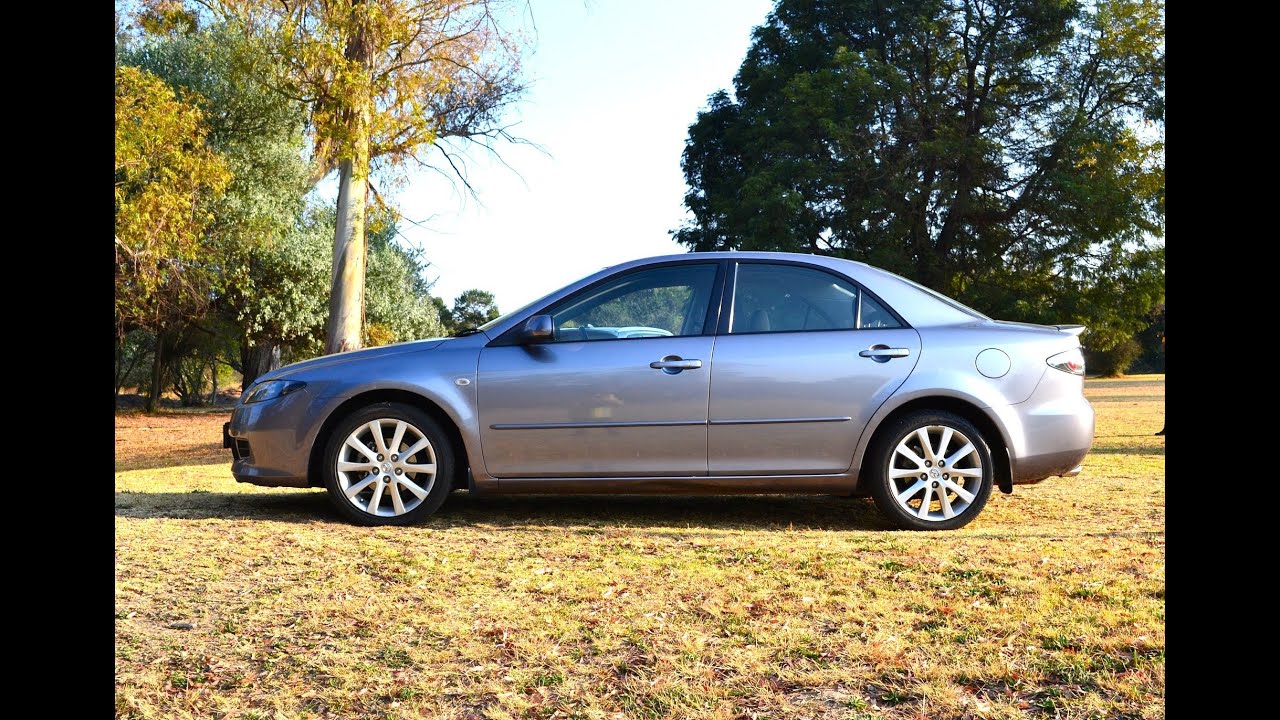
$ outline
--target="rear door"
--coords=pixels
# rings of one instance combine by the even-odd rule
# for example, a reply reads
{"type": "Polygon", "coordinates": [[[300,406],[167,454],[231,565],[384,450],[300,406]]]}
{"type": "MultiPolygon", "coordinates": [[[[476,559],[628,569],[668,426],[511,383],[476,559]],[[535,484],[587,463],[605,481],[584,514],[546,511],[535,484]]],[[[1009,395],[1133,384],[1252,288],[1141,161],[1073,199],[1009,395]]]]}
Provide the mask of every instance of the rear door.
{"type": "Polygon", "coordinates": [[[710,475],[769,475],[838,473],[849,468],[857,441],[876,410],[907,379],[920,354],[919,334],[861,287],[829,271],[802,263],[737,262],[730,313],[716,341],[709,400],[708,457],[710,475]]]}

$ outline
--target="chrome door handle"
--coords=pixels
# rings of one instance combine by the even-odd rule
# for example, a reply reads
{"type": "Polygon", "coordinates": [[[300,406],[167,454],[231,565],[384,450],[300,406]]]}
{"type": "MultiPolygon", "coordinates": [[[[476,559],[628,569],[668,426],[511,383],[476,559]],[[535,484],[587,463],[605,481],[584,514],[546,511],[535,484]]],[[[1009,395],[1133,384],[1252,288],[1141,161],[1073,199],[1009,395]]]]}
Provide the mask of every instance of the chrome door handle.
{"type": "Polygon", "coordinates": [[[905,348],[892,348],[881,345],[876,345],[869,349],[858,352],[860,357],[871,358],[883,362],[893,358],[907,357],[909,354],[909,349],[905,348]]]}
{"type": "Polygon", "coordinates": [[[699,369],[703,366],[701,359],[683,359],[676,355],[669,355],[658,361],[650,362],[650,368],[657,369],[669,374],[676,374],[684,370],[691,369],[699,369]]]}

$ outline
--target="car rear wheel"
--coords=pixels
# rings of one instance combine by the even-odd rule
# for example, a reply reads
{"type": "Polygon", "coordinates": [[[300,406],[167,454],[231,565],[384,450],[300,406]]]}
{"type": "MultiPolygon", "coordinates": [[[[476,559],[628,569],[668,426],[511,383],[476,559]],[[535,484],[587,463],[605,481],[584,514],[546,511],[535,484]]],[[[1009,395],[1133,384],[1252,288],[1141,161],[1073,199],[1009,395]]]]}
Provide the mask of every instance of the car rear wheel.
{"type": "Polygon", "coordinates": [[[371,405],[352,414],[338,424],[327,443],[324,468],[325,487],[334,506],[347,519],[362,525],[407,525],[419,521],[437,510],[449,493],[453,471],[452,448],[445,433],[429,415],[409,405],[386,402],[371,405]]]}
{"type": "Polygon", "coordinates": [[[918,530],[946,530],[962,527],[974,519],[985,505],[991,492],[994,478],[993,465],[988,444],[978,428],[961,416],[946,411],[919,411],[904,416],[885,429],[872,449],[868,469],[871,494],[880,510],[899,528],[918,530]]]}

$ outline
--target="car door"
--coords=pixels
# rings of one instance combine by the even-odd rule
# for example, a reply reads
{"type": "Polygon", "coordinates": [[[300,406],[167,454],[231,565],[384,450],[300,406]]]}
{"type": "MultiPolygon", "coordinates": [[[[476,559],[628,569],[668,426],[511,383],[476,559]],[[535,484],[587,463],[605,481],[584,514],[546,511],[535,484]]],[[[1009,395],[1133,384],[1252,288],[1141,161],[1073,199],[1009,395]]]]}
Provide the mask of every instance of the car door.
{"type": "Polygon", "coordinates": [[[509,344],[500,338],[480,353],[477,396],[483,453],[488,473],[499,478],[703,476],[707,474],[707,403],[714,333],[726,263],[701,261],[669,263],[625,271],[586,288],[538,313],[552,316],[555,340],[531,345],[509,344]]]}
{"type": "Polygon", "coordinates": [[[815,266],[745,261],[736,264],[735,278],[731,283],[732,305],[716,344],[709,399],[709,474],[717,475],[821,474],[843,472],[850,466],[857,440],[877,408],[907,379],[919,356],[919,334],[861,287],[842,277],[815,266]]]}

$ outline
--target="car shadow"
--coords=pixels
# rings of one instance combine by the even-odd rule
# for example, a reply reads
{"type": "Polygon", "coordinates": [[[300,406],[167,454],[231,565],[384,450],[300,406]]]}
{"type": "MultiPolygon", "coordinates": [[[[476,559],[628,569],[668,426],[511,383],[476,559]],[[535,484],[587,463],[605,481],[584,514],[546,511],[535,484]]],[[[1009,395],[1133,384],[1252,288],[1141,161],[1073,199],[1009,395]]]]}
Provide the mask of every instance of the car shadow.
{"type": "MultiPolygon", "coordinates": [[[[828,496],[772,495],[710,496],[562,495],[476,496],[464,491],[452,494],[439,511],[419,524],[423,528],[564,526],[728,529],[885,530],[893,529],[868,498],[844,498],[828,496]]],[[[125,518],[236,519],[307,523],[346,522],[331,506],[325,493],[319,489],[273,492],[235,493],[200,492],[178,493],[116,492],[116,516],[125,518]]]]}

